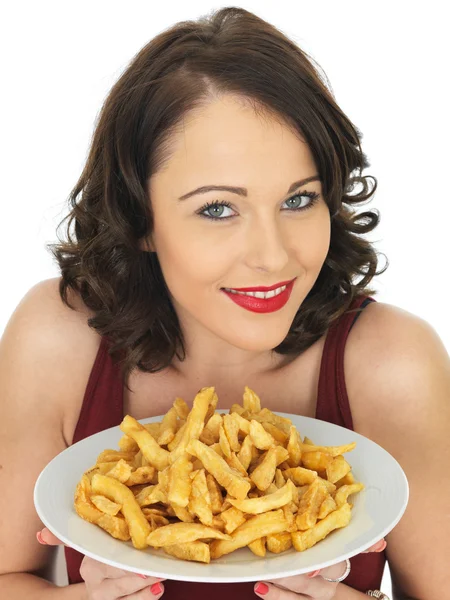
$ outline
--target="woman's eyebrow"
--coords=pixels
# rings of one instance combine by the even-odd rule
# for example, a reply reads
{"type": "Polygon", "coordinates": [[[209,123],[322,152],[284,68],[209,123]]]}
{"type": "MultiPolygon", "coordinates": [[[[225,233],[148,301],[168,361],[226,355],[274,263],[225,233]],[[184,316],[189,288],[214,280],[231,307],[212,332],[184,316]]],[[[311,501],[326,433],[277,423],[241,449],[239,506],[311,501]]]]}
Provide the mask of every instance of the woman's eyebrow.
{"type": "MultiPolygon", "coordinates": [[[[181,201],[186,199],[194,195],[206,193],[210,191],[226,191],[234,193],[243,196],[247,196],[248,190],[243,187],[239,187],[219,185],[209,185],[205,186],[202,186],[191,191],[185,194],[177,199],[181,201]]],[[[307,178],[296,181],[292,183],[287,191],[287,194],[291,193],[299,187],[313,181],[321,180],[319,175],[314,175],[307,178]]]]}

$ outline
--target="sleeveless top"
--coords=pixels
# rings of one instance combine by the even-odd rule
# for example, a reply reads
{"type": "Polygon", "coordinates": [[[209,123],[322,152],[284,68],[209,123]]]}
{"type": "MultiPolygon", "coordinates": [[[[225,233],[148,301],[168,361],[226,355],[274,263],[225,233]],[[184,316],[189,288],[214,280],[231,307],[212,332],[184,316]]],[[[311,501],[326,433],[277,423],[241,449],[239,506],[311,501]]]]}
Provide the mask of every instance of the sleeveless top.
{"type": "MultiPolygon", "coordinates": [[[[353,430],[353,423],[344,378],[344,352],[346,340],[350,330],[363,308],[374,299],[367,296],[357,296],[350,307],[328,330],[323,350],[318,387],[318,394],[315,417],[353,430]]],[[[114,364],[108,352],[108,341],[103,337],[89,378],[73,440],[74,443],[103,430],[119,425],[123,418],[123,384],[118,365],[114,364]]],[[[197,583],[169,580],[165,580],[164,598],[169,600],[183,600],[194,597],[198,600],[205,600],[212,597],[216,600],[227,600],[231,597],[235,600],[254,600],[254,582],[234,583],[197,583]]],[[[344,583],[357,590],[364,592],[370,589],[380,589],[386,557],[383,552],[357,555],[351,559],[351,571],[344,583]]],[[[84,555],[69,547],[65,547],[69,584],[83,582],[79,570],[84,555]]]]}

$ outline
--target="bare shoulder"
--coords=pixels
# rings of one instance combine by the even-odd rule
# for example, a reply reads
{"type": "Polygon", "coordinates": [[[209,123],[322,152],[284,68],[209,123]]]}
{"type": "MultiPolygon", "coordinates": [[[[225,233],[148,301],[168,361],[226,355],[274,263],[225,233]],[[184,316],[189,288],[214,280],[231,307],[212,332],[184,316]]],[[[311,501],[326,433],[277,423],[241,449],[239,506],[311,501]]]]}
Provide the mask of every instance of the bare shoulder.
{"type": "Polygon", "coordinates": [[[354,419],[355,429],[366,435],[370,433],[378,435],[377,428],[388,429],[390,421],[409,423],[416,418],[418,423],[423,416],[423,412],[429,409],[428,398],[430,394],[430,386],[445,385],[450,375],[450,363],[448,354],[443,343],[435,329],[424,319],[396,306],[380,302],[373,302],[365,308],[352,329],[347,340],[344,363],[347,390],[354,419]]]}
{"type": "Polygon", "coordinates": [[[1,342],[1,357],[2,365],[16,381],[28,382],[34,386],[34,396],[37,400],[41,394],[45,394],[47,404],[53,401],[52,409],[64,418],[64,413],[71,410],[72,403],[76,403],[83,397],[88,378],[100,343],[100,337],[88,324],[88,319],[91,314],[80,297],[71,290],[67,295],[73,309],[64,304],[59,293],[59,278],[51,278],[37,283],[25,294],[12,315],[5,329],[1,342]]]}

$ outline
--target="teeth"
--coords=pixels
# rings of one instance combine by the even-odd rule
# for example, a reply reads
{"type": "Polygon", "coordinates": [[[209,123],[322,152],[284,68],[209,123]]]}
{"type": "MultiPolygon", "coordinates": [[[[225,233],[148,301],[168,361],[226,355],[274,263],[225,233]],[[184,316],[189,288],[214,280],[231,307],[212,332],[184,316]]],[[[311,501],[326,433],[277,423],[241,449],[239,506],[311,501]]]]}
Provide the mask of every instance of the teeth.
{"type": "Polygon", "coordinates": [[[276,289],[266,292],[246,292],[238,291],[229,288],[225,288],[226,291],[235,294],[250,296],[262,299],[268,299],[278,295],[285,290],[287,286],[282,286],[276,289]]]}

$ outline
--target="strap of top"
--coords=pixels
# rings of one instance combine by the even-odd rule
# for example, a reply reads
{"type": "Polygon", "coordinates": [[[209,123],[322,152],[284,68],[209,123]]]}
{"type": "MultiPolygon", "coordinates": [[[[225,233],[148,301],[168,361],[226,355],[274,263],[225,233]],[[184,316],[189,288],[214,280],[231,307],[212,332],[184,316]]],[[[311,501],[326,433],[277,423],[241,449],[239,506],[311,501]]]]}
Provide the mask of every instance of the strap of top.
{"type": "Polygon", "coordinates": [[[123,418],[123,383],[118,366],[113,361],[108,351],[110,340],[103,336],[90,374],[72,444],[91,435],[120,424],[123,418]]]}
{"type": "Polygon", "coordinates": [[[329,329],[324,346],[320,371],[316,412],[316,418],[325,421],[339,425],[353,430],[353,422],[346,388],[344,370],[344,352],[348,335],[352,327],[361,313],[363,308],[371,302],[376,302],[374,298],[366,296],[359,296],[353,302],[349,310],[340,317],[329,329]]]}

